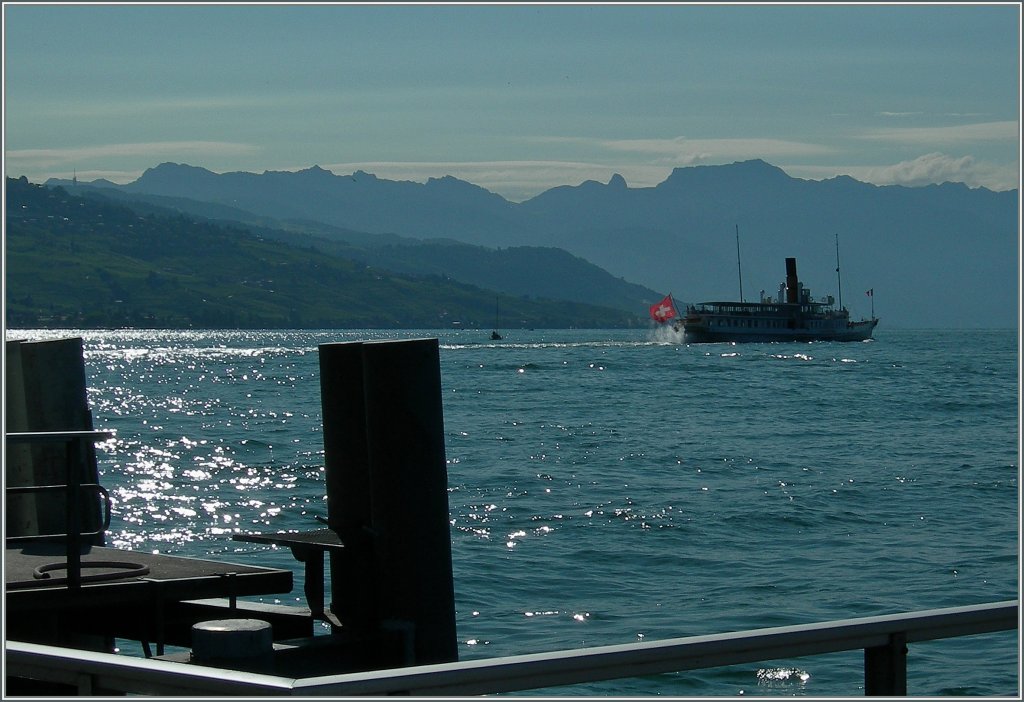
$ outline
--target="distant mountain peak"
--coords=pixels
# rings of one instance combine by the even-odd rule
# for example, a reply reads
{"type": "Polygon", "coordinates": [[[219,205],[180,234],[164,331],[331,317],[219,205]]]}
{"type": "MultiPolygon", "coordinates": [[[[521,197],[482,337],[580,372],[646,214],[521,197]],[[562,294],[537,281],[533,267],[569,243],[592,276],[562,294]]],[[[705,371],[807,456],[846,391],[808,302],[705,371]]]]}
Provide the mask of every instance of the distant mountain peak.
{"type": "Polygon", "coordinates": [[[333,177],[335,174],[329,170],[323,168],[318,165],[313,165],[311,167],[297,171],[297,174],[303,175],[320,176],[329,176],[333,177]]]}
{"type": "Polygon", "coordinates": [[[761,159],[752,159],[744,161],[738,161],[731,164],[703,165],[674,168],[669,180],[674,176],[686,174],[695,175],[705,173],[738,173],[754,175],[764,175],[768,174],[789,177],[782,169],[761,159]]]}
{"type": "Polygon", "coordinates": [[[428,177],[425,184],[428,186],[454,186],[463,187],[461,186],[479,187],[450,175],[445,175],[440,177],[428,177]]]}
{"type": "Polygon", "coordinates": [[[429,177],[424,185],[431,187],[438,187],[455,190],[470,191],[478,191],[489,192],[485,188],[450,175],[445,175],[439,178],[429,177]]]}
{"type": "Polygon", "coordinates": [[[753,159],[730,164],[714,165],[705,165],[674,168],[671,174],[655,188],[671,189],[703,184],[709,186],[728,185],[732,187],[744,185],[754,185],[763,186],[768,183],[783,183],[795,180],[780,168],[760,159],[753,159]]]}
{"type": "Polygon", "coordinates": [[[847,174],[840,174],[831,178],[825,179],[821,181],[823,185],[837,186],[847,188],[853,188],[876,189],[880,187],[873,184],[860,181],[847,174]]]}
{"type": "Polygon", "coordinates": [[[218,175],[204,168],[170,162],[165,162],[147,170],[135,181],[129,184],[128,189],[133,190],[146,190],[153,189],[157,191],[168,187],[179,188],[184,184],[207,180],[218,175]]]}
{"type": "Polygon", "coordinates": [[[623,189],[627,188],[627,184],[625,180],[621,174],[614,173],[608,183],[609,188],[623,189]]]}
{"type": "Polygon", "coordinates": [[[147,174],[172,172],[177,173],[213,173],[202,167],[192,166],[188,164],[169,162],[164,162],[154,167],[144,170],[143,177],[147,174]]]}

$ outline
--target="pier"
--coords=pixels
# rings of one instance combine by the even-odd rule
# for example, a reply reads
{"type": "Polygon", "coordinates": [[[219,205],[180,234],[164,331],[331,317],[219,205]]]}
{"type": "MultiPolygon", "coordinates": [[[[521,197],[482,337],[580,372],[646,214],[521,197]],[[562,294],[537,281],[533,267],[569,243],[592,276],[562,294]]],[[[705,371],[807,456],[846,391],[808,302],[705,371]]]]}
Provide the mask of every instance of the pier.
{"type": "MultiPolygon", "coordinates": [[[[326,344],[320,350],[326,465],[327,528],[298,533],[236,534],[235,540],[289,548],[303,572],[307,607],[268,606],[244,601],[241,597],[291,592],[294,578],[290,570],[114,549],[103,545],[111,511],[109,495],[99,482],[94,444],[111,439],[114,433],[94,430],[87,403],[81,338],[42,342],[8,342],[7,406],[18,417],[6,436],[8,537],[5,546],[7,640],[112,655],[114,639],[138,640],[150,663],[217,661],[217,665],[252,670],[252,659],[194,655],[199,638],[226,648],[266,630],[270,648],[251,654],[266,668],[292,674],[330,674],[457,661],[438,341],[434,339],[326,344]],[[313,636],[317,621],[329,625],[330,635],[313,636]],[[329,562],[331,591],[325,593],[325,559],[329,562]],[[192,653],[167,652],[167,646],[190,648],[192,653]],[[395,441],[395,427],[401,427],[401,442],[395,441]]],[[[7,675],[8,688],[17,693],[58,694],[69,691],[51,678],[7,675]]]]}

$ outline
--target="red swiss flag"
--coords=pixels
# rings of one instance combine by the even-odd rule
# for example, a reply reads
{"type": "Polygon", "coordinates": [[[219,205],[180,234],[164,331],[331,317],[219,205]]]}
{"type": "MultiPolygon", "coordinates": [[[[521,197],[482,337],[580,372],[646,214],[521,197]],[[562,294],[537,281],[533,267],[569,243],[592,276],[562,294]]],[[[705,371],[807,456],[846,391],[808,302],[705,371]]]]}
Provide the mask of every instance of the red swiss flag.
{"type": "Polygon", "coordinates": [[[661,301],[655,304],[650,307],[650,316],[659,323],[667,323],[679,315],[674,306],[672,298],[670,294],[661,301]]]}

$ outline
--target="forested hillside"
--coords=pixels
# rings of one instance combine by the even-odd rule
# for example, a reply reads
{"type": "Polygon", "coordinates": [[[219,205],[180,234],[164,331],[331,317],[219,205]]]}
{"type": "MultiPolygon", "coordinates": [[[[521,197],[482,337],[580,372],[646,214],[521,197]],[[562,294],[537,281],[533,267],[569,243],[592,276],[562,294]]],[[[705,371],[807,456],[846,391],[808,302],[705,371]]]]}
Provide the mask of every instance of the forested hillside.
{"type": "Polygon", "coordinates": [[[314,249],[292,246],[256,234],[242,226],[222,226],[181,214],[137,213],[126,206],[73,196],[61,188],[48,188],[10,177],[7,181],[6,298],[8,327],[73,327],[384,328],[491,327],[498,298],[504,327],[620,327],[640,323],[639,315],[578,303],[504,296],[441,276],[399,275],[314,249]]]}
{"type": "Polygon", "coordinates": [[[565,300],[613,308],[633,314],[640,313],[665,294],[625,280],[564,249],[545,246],[492,247],[468,244],[448,238],[421,239],[392,233],[371,233],[338,227],[308,219],[279,219],[246,211],[233,206],[181,197],[129,192],[100,180],[97,185],[70,181],[59,185],[69,193],[109,203],[120,203],[141,214],[173,212],[227,227],[243,227],[256,235],[304,248],[312,247],[342,258],[358,261],[377,268],[411,276],[438,275],[514,297],[565,300]]]}

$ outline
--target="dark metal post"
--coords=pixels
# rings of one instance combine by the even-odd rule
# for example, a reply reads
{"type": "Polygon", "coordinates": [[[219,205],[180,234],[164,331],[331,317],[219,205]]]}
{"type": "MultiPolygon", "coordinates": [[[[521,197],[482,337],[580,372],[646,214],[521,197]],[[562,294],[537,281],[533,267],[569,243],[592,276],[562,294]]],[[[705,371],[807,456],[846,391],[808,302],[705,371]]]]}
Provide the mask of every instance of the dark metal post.
{"type": "Polygon", "coordinates": [[[343,626],[363,635],[410,632],[404,639],[412,655],[395,658],[394,649],[383,648],[373,657],[380,666],[450,662],[457,660],[457,652],[438,339],[326,344],[319,346],[323,413],[328,523],[344,542],[344,560],[331,555],[331,608],[343,626]]]}
{"type": "Polygon", "coordinates": [[[836,268],[838,288],[839,309],[843,309],[842,298],[841,276],[840,269],[839,247],[838,240],[838,234],[835,235],[836,251],[836,268]]]}
{"type": "Polygon", "coordinates": [[[80,481],[78,457],[81,450],[79,439],[69,439],[66,444],[66,483],[65,487],[66,495],[66,581],[69,589],[76,590],[81,587],[81,526],[79,502],[79,487],[80,481]]]}
{"type": "Polygon", "coordinates": [[[331,587],[332,600],[330,609],[342,624],[364,632],[376,620],[375,587],[371,577],[372,565],[370,474],[367,447],[365,406],[363,380],[363,342],[322,344],[319,348],[319,354],[328,519],[328,526],[337,533],[345,546],[344,556],[331,552],[330,557],[331,587]]]}
{"type": "Polygon", "coordinates": [[[737,263],[739,283],[740,302],[744,302],[742,279],[742,274],[740,254],[740,245],[738,229],[738,223],[736,226],[736,239],[737,259],[737,263]]]}
{"type": "Polygon", "coordinates": [[[890,635],[888,644],[864,649],[865,679],[865,696],[905,696],[907,692],[907,649],[905,633],[895,633],[890,635]]]}
{"type": "Polygon", "coordinates": [[[424,339],[366,343],[363,347],[364,386],[366,406],[366,431],[369,461],[375,567],[379,613],[380,619],[413,623],[414,664],[420,665],[456,661],[458,657],[455,621],[446,464],[438,339],[424,339]]]}

